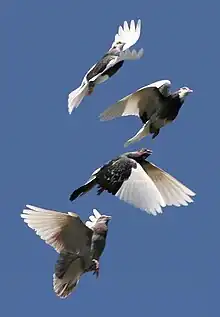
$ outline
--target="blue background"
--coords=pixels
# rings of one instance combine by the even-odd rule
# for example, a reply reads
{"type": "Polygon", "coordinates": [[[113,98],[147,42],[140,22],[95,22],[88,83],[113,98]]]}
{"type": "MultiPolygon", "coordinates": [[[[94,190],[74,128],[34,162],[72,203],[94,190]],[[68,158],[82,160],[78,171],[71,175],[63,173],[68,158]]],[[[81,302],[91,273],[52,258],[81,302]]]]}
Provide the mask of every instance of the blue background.
{"type": "Polygon", "coordinates": [[[6,316],[58,316],[62,315],[83,316],[177,316],[214,317],[220,315],[219,303],[220,281],[219,230],[220,216],[218,196],[219,186],[219,140],[218,121],[220,113],[219,106],[219,5],[217,1],[134,1],[66,1],[3,0],[0,5],[1,73],[0,135],[1,139],[1,283],[0,292],[2,313],[6,316]],[[140,121],[134,117],[119,119],[107,122],[99,122],[98,115],[112,103],[141,87],[161,79],[171,79],[173,90],[186,85],[195,91],[187,99],[176,122],[162,130],[156,141],[146,138],[128,149],[147,147],[153,150],[152,161],[169,172],[197,193],[194,205],[178,208],[165,208],[162,216],[153,217],[107,194],[97,197],[95,191],[71,203],[68,199],[70,192],[85,182],[92,171],[110,159],[124,152],[123,143],[140,128],[140,121]],[[62,211],[76,211],[85,221],[93,208],[113,216],[109,229],[107,245],[101,261],[101,272],[99,280],[88,274],[82,278],[78,290],[65,300],[58,299],[52,291],[52,273],[57,256],[56,252],[37,237],[23,222],[19,215],[26,203],[62,211]],[[97,86],[93,95],[85,99],[78,109],[69,117],[67,110],[67,96],[70,91],[78,87],[85,73],[110,47],[118,27],[124,20],[142,19],[142,35],[135,48],[144,48],[146,54],[140,61],[126,62],[118,74],[102,85],[97,86]]]}

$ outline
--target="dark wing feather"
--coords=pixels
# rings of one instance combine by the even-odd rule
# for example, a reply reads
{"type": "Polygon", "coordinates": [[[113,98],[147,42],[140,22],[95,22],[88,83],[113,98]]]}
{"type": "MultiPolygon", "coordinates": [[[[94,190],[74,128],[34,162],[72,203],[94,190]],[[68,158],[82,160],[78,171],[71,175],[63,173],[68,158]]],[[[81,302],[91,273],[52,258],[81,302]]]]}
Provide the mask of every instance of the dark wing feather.
{"type": "Polygon", "coordinates": [[[86,78],[89,82],[91,80],[99,74],[102,74],[105,70],[110,62],[114,59],[115,59],[115,56],[107,53],[102,58],[88,73],[86,77],[86,78]]]}
{"type": "Polygon", "coordinates": [[[96,176],[96,181],[100,188],[106,190],[114,195],[115,195],[123,183],[124,181],[128,179],[131,173],[132,168],[136,163],[132,160],[126,157],[127,156],[123,156],[111,161],[100,169],[96,176]]]}

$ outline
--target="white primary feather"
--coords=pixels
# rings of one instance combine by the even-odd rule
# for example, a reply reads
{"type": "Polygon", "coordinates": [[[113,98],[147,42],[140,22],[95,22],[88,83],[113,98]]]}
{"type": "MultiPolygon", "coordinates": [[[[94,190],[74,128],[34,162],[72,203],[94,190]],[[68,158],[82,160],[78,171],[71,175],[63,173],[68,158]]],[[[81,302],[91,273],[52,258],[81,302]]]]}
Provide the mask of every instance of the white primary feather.
{"type": "Polygon", "coordinates": [[[59,253],[65,248],[63,241],[59,239],[59,235],[62,230],[69,222],[71,216],[76,215],[72,213],[72,215],[45,209],[38,207],[30,205],[25,206],[30,209],[24,209],[22,215],[21,213],[21,218],[23,218],[25,223],[39,235],[41,239],[45,241],[46,243],[50,245],[59,253]]]}
{"type": "Polygon", "coordinates": [[[70,212],[68,214],[52,210],[49,210],[34,206],[30,205],[25,206],[30,209],[24,209],[21,215],[25,223],[39,235],[41,239],[51,246],[59,253],[63,250],[67,250],[74,251],[78,249],[84,252],[87,250],[87,229],[77,214],[70,212]]]}
{"type": "Polygon", "coordinates": [[[99,115],[101,121],[108,121],[120,116],[127,116],[131,115],[135,116],[139,116],[139,110],[138,106],[140,101],[145,98],[145,90],[147,94],[147,88],[151,87],[155,87],[159,89],[164,86],[169,87],[172,83],[168,80],[162,80],[158,81],[143,87],[123,98],[108,108],[102,113],[99,115]]]}
{"type": "Polygon", "coordinates": [[[139,163],[134,162],[137,166],[136,168],[132,168],[131,174],[128,180],[124,181],[122,185],[116,194],[116,196],[122,200],[135,206],[136,207],[146,211],[148,213],[154,215],[158,213],[162,213],[161,207],[165,207],[165,203],[160,193],[152,180],[145,172],[139,163]]]}
{"type": "Polygon", "coordinates": [[[85,223],[87,227],[91,228],[89,229],[93,229],[93,228],[97,221],[101,216],[101,215],[98,211],[97,209],[93,209],[93,211],[94,217],[93,215],[89,216],[89,220],[85,223]]]}
{"type": "Polygon", "coordinates": [[[179,206],[183,205],[187,207],[188,203],[194,202],[190,196],[195,196],[195,193],[188,188],[177,180],[172,176],[152,163],[147,163],[144,167],[144,168],[146,172],[152,180],[158,189],[162,196],[166,205],[170,206],[172,205],[177,206],[179,206]]]}
{"type": "Polygon", "coordinates": [[[135,44],[138,40],[140,36],[141,30],[141,20],[139,19],[136,26],[134,21],[133,19],[130,23],[130,29],[127,21],[124,21],[123,27],[119,25],[118,32],[115,36],[115,39],[113,43],[112,44],[112,48],[117,42],[121,42],[126,43],[123,48],[123,50],[126,50],[135,44]]]}

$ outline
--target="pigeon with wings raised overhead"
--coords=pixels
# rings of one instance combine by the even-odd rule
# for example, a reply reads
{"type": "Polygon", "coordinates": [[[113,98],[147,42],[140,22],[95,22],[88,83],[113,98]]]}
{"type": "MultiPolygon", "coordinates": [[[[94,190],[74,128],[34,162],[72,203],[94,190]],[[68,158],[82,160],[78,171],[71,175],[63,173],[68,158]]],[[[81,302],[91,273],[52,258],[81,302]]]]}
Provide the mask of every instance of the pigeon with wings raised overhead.
{"type": "Polygon", "coordinates": [[[85,184],[74,191],[70,196],[71,201],[75,200],[77,197],[85,194],[95,186],[98,185],[98,190],[97,194],[99,195],[104,191],[108,192],[122,200],[153,215],[158,213],[162,213],[161,207],[169,206],[173,205],[178,207],[182,205],[185,206],[194,201],[190,198],[196,194],[166,172],[155,165],[145,160],[148,156],[152,154],[152,151],[147,149],[142,149],[138,151],[125,153],[116,158],[94,171],[89,180],[85,184]]]}
{"type": "Polygon", "coordinates": [[[129,27],[127,21],[125,21],[123,27],[121,25],[118,29],[118,33],[115,35],[115,39],[111,47],[107,53],[101,58],[101,60],[91,67],[84,77],[80,86],[80,87],[71,92],[68,97],[68,111],[70,115],[73,110],[79,106],[83,99],[86,95],[90,95],[93,91],[95,86],[105,81],[116,73],[122,66],[125,60],[135,60],[141,58],[143,55],[143,49],[141,49],[137,52],[136,50],[129,50],[129,48],[135,44],[138,40],[140,36],[141,28],[141,20],[138,20],[136,27],[134,20],[132,20],[129,27]]]}
{"type": "Polygon", "coordinates": [[[139,116],[144,125],[137,133],[137,134],[126,142],[125,146],[140,140],[149,134],[153,134],[152,138],[155,138],[159,133],[161,128],[174,120],[177,116],[181,107],[183,104],[187,95],[193,91],[187,87],[183,87],[173,93],[169,93],[169,89],[172,83],[168,80],[160,80],[142,88],[118,101],[117,103],[113,105],[103,112],[100,116],[101,121],[106,121],[121,116],[128,116],[130,115],[139,116]]]}
{"type": "Polygon", "coordinates": [[[44,209],[29,205],[25,206],[29,209],[24,209],[21,215],[25,223],[37,233],[46,243],[50,245],[59,253],[59,257],[55,266],[55,272],[53,275],[53,288],[57,296],[61,298],[66,298],[76,287],[82,275],[87,272],[92,271],[98,278],[99,268],[99,259],[102,254],[105,247],[106,240],[108,229],[108,223],[111,218],[110,216],[102,215],[95,209],[92,210],[94,214],[89,217],[90,220],[83,223],[77,214],[69,212],[68,214],[51,210],[44,209]]]}

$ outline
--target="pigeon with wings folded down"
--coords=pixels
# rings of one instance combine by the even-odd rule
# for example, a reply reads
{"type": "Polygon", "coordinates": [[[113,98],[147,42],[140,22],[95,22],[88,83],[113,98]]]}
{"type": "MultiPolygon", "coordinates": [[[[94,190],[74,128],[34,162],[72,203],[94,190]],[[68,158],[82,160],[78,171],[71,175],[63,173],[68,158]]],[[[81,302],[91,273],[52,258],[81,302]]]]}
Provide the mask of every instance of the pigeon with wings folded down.
{"type": "Polygon", "coordinates": [[[70,196],[71,201],[75,200],[78,196],[82,196],[95,186],[98,185],[98,190],[97,194],[100,195],[104,190],[116,196],[120,199],[140,209],[144,210],[148,213],[154,215],[158,213],[162,213],[161,207],[170,206],[185,206],[194,201],[190,196],[194,196],[196,194],[166,172],[158,167],[156,165],[145,160],[148,156],[152,154],[152,151],[148,149],[142,149],[138,151],[125,153],[110,161],[106,164],[94,171],[89,180],[85,184],[74,191],[70,196]]]}
{"type": "Polygon", "coordinates": [[[68,97],[68,111],[70,115],[73,110],[79,106],[85,96],[90,95],[93,91],[96,85],[102,83],[108,79],[116,73],[122,66],[125,60],[135,60],[140,59],[143,55],[143,48],[138,51],[134,50],[130,51],[129,48],[135,44],[138,40],[140,36],[141,28],[141,20],[138,20],[136,27],[133,19],[130,23],[130,29],[126,20],[124,23],[124,27],[120,26],[118,30],[118,34],[115,35],[115,39],[111,47],[107,53],[101,58],[101,60],[91,67],[84,77],[80,86],[80,87],[71,92],[68,97]]]}
{"type": "Polygon", "coordinates": [[[141,120],[144,125],[137,133],[137,134],[125,143],[125,147],[140,140],[149,134],[153,134],[152,138],[155,138],[159,133],[161,128],[175,120],[178,114],[180,109],[184,102],[187,95],[193,91],[187,87],[183,87],[175,92],[171,93],[168,91],[172,83],[168,80],[160,80],[142,88],[118,101],[117,103],[111,106],[100,115],[101,121],[106,121],[121,116],[127,116],[132,115],[140,117],[141,120]]]}
{"type": "Polygon", "coordinates": [[[53,288],[57,296],[64,298],[68,297],[76,287],[82,275],[87,272],[92,271],[98,278],[99,270],[99,259],[102,254],[105,247],[108,228],[108,223],[111,218],[110,216],[102,215],[95,209],[92,210],[94,214],[89,217],[90,220],[83,223],[77,214],[69,212],[67,214],[60,212],[45,209],[29,205],[25,206],[29,209],[24,209],[21,216],[30,228],[36,231],[36,234],[40,236],[44,241],[55,249],[59,253],[59,257],[55,266],[55,272],[53,275],[53,288]]]}

